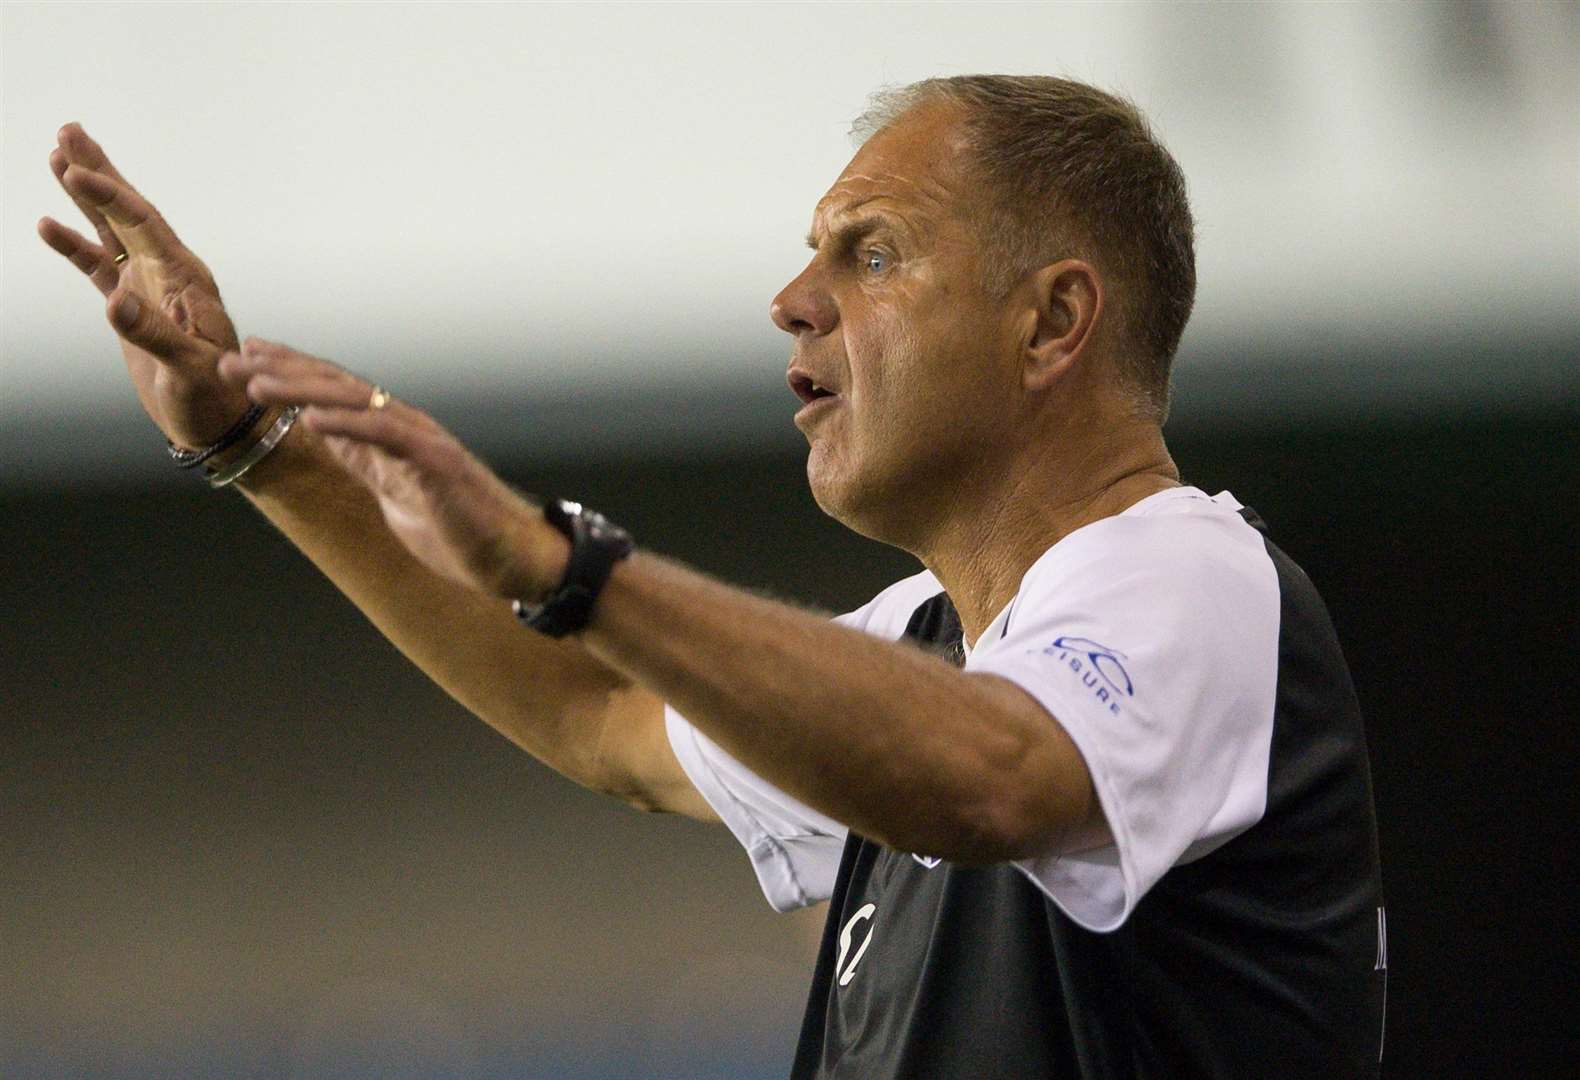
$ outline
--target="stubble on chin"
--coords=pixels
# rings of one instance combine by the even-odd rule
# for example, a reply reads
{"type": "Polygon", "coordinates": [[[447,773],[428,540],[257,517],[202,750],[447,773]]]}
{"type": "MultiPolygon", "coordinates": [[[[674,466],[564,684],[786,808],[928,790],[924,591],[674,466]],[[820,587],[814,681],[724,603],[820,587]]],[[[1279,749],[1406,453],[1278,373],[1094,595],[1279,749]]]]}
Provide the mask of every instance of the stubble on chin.
{"type": "Polygon", "coordinates": [[[814,500],[824,513],[838,519],[837,509],[839,502],[836,464],[825,439],[813,438],[809,446],[805,472],[810,492],[814,500]]]}
{"type": "Polygon", "coordinates": [[[814,443],[808,455],[807,476],[812,496],[823,513],[857,534],[884,542],[882,498],[853,468],[850,459],[827,444],[814,443]]]}
{"type": "Polygon", "coordinates": [[[821,433],[812,442],[809,448],[806,471],[809,488],[815,502],[826,515],[857,532],[863,532],[856,519],[860,516],[861,493],[859,489],[859,477],[854,473],[847,447],[838,444],[825,433],[821,433]]]}

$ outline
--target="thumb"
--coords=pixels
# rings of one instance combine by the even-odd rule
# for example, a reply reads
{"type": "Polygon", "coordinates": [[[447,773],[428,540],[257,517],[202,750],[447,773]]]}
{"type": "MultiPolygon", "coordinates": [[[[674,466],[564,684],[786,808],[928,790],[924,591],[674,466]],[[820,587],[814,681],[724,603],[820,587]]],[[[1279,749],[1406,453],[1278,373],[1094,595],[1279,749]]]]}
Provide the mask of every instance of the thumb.
{"type": "Polygon", "coordinates": [[[153,304],[147,302],[129,289],[116,289],[107,301],[107,317],[112,327],[127,341],[149,353],[162,362],[188,368],[203,360],[205,349],[153,304]]]}

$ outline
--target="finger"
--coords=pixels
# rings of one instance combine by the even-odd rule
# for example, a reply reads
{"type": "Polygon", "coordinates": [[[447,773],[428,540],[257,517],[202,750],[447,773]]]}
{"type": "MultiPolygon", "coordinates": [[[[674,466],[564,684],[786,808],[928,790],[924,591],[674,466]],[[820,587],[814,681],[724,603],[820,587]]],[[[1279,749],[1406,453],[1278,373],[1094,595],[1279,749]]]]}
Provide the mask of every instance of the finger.
{"type": "Polygon", "coordinates": [[[92,203],[65,188],[64,177],[67,169],[72,163],[65,152],[58,148],[51,152],[49,160],[51,169],[57,180],[91,224],[100,238],[101,242],[113,257],[124,252],[124,247],[114,233],[106,219],[92,203]]]}
{"type": "Polygon", "coordinates": [[[302,373],[337,374],[349,380],[357,379],[350,372],[330,361],[280,344],[251,336],[243,342],[235,359],[230,361],[236,372],[252,374],[265,373],[281,375],[294,375],[302,373]]]}
{"type": "Polygon", "coordinates": [[[229,351],[222,354],[216,365],[216,370],[222,380],[245,392],[247,382],[255,372],[248,370],[243,370],[240,366],[243,360],[241,354],[233,351],[229,351]]]}
{"type": "Polygon", "coordinates": [[[117,288],[111,295],[107,305],[107,317],[112,327],[125,339],[167,364],[187,368],[206,368],[210,363],[214,347],[186,334],[155,305],[148,302],[130,290],[117,288]]]}
{"type": "Polygon", "coordinates": [[[103,174],[73,164],[68,166],[62,178],[62,183],[73,197],[85,199],[102,213],[116,236],[130,253],[157,259],[172,260],[183,251],[179,240],[154,207],[128,186],[103,174]]]}
{"type": "MultiPolygon", "coordinates": [[[[243,387],[254,402],[267,405],[288,404],[343,409],[371,410],[378,386],[330,362],[260,338],[249,337],[239,353],[226,353],[217,364],[222,377],[233,384],[243,387]]],[[[396,412],[421,430],[434,431],[439,426],[425,413],[385,393],[384,403],[376,410],[396,412]]]]}
{"type": "Polygon", "coordinates": [[[57,141],[61,150],[71,162],[109,176],[122,183],[128,183],[111,162],[99,144],[87,134],[80,123],[74,121],[63,126],[57,133],[57,141]]]}
{"type": "Polygon", "coordinates": [[[290,383],[305,379],[326,388],[334,384],[342,389],[337,401],[325,403],[352,405],[368,403],[373,390],[371,385],[332,363],[286,347],[263,343],[259,339],[250,338],[243,344],[241,352],[228,354],[220,359],[220,374],[230,382],[243,386],[256,377],[268,375],[273,383],[290,383]]]}
{"type": "Polygon", "coordinates": [[[46,216],[38,222],[38,232],[46,244],[73,263],[106,297],[116,288],[119,276],[113,260],[101,245],[94,244],[76,231],[46,216]]]}
{"type": "Polygon", "coordinates": [[[427,433],[411,421],[410,415],[394,409],[373,410],[362,408],[346,408],[311,406],[302,411],[299,420],[307,429],[324,436],[340,437],[354,443],[376,447],[401,458],[410,459],[420,454],[427,433]]]}
{"type": "MultiPolygon", "coordinates": [[[[301,373],[291,376],[285,376],[265,373],[251,376],[245,383],[248,396],[256,403],[266,405],[286,404],[359,410],[368,408],[372,390],[333,374],[301,373]]],[[[396,403],[390,402],[381,412],[396,408],[396,403]]]]}
{"type": "Polygon", "coordinates": [[[243,355],[276,358],[295,358],[338,371],[346,370],[326,359],[298,350],[285,343],[262,338],[256,335],[250,335],[242,344],[243,355]]]}

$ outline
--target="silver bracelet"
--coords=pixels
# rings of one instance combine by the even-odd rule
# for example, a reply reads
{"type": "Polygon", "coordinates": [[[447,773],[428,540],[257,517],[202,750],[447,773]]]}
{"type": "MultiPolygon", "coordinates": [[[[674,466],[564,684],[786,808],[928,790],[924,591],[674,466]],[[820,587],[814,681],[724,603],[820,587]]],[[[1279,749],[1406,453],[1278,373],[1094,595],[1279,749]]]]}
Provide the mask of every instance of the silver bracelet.
{"type": "Polygon", "coordinates": [[[268,455],[283,438],[293,425],[301,408],[294,405],[287,408],[262,437],[241,456],[229,464],[209,475],[208,482],[213,489],[227,486],[237,480],[268,455]]]}

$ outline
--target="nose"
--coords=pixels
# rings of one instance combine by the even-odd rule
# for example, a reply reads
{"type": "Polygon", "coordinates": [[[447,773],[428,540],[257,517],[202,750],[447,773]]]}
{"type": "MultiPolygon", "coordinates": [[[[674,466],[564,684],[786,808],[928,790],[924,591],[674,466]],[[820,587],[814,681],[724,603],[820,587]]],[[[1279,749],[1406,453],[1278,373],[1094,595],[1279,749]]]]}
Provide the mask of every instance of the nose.
{"type": "Polygon", "coordinates": [[[798,337],[805,332],[820,336],[830,333],[838,323],[838,310],[831,296],[814,273],[815,262],[784,287],[772,301],[770,307],[770,316],[777,328],[798,337]]]}

